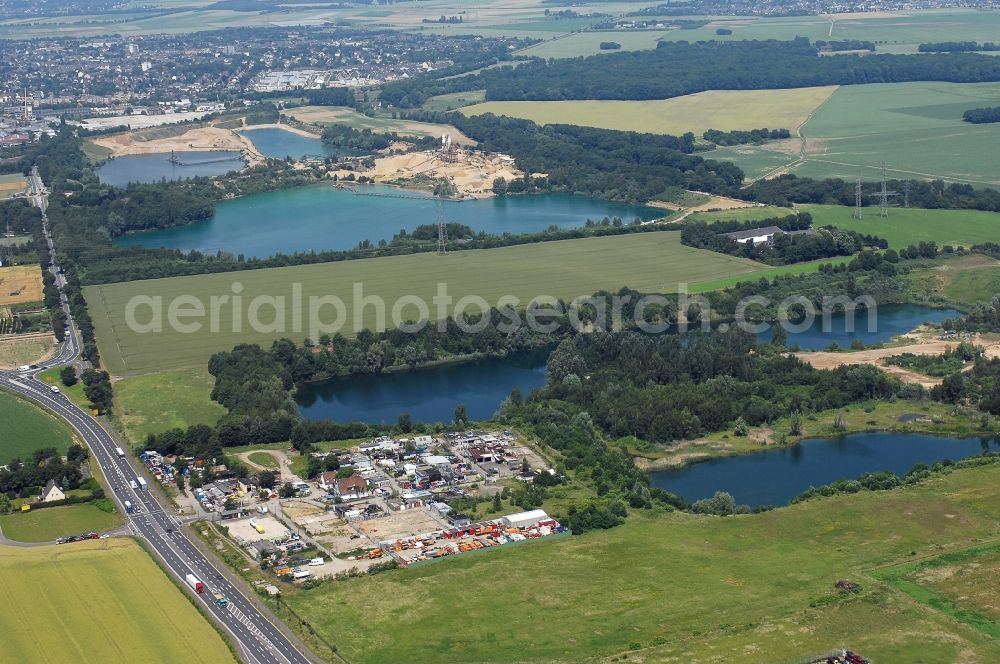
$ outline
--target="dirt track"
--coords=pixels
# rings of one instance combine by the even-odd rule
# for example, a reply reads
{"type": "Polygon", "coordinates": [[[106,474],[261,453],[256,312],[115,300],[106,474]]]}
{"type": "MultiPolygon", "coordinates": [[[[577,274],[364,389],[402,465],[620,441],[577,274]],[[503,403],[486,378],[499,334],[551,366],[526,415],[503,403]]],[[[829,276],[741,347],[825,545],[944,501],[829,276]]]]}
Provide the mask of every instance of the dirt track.
{"type": "MultiPolygon", "coordinates": [[[[857,351],[834,352],[818,351],[793,353],[796,357],[818,369],[833,369],[845,365],[872,364],[895,376],[904,382],[920,384],[927,388],[940,384],[941,379],[930,377],[898,367],[885,364],[884,358],[909,352],[915,355],[939,355],[944,353],[947,348],[956,348],[958,341],[929,340],[907,345],[887,348],[857,351]]],[[[1000,357],[1000,342],[986,342],[977,334],[972,343],[985,347],[986,358],[1000,357]]]]}

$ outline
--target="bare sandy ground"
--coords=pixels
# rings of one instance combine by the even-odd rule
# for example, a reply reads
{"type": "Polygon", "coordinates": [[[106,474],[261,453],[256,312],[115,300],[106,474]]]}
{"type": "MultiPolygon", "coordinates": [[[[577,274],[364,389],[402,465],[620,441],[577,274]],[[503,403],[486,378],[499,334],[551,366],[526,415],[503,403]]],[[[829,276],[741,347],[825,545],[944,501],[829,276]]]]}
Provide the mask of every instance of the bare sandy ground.
{"type": "MultiPolygon", "coordinates": [[[[417,152],[376,158],[374,167],[364,171],[353,171],[356,175],[363,175],[381,182],[396,182],[404,184],[408,181],[426,178],[439,179],[447,177],[454,183],[463,197],[487,198],[493,196],[492,185],[495,178],[502,177],[509,181],[523,177],[523,173],[515,167],[513,158],[505,155],[486,154],[478,152],[457,150],[447,156],[435,151],[417,152]]],[[[348,176],[352,171],[336,171],[340,177],[348,176]]]]}
{"type": "Polygon", "coordinates": [[[270,128],[279,129],[293,133],[303,137],[317,139],[321,137],[316,134],[287,124],[277,123],[271,124],[262,124],[248,125],[243,128],[247,130],[266,129],[270,128]]]}
{"type": "MultiPolygon", "coordinates": [[[[845,352],[834,352],[818,351],[794,353],[796,357],[818,369],[832,369],[846,365],[872,364],[905,382],[931,387],[941,383],[941,379],[930,377],[898,367],[885,364],[885,358],[906,353],[917,355],[941,355],[949,348],[955,349],[958,341],[925,340],[911,344],[887,348],[845,352]]],[[[1000,357],[1000,343],[984,341],[982,337],[977,335],[972,343],[984,347],[986,357],[991,358],[1000,357]]]]}
{"type": "MultiPolygon", "coordinates": [[[[697,212],[715,211],[748,208],[754,207],[754,203],[732,198],[718,196],[710,194],[705,194],[711,198],[704,203],[694,206],[686,208],[673,203],[658,201],[652,201],[645,204],[651,207],[658,208],[674,211],[682,211],[681,215],[677,217],[669,219],[667,223],[676,223],[681,221],[690,215],[697,212]]],[[[705,193],[703,192],[693,192],[696,193],[705,193]]]]}
{"type": "Polygon", "coordinates": [[[173,151],[243,151],[252,165],[263,162],[264,158],[254,145],[251,140],[236,131],[214,127],[200,127],[189,130],[180,136],[149,140],[136,140],[136,133],[130,132],[100,137],[94,140],[95,145],[111,150],[112,156],[155,154],[173,151]]]}

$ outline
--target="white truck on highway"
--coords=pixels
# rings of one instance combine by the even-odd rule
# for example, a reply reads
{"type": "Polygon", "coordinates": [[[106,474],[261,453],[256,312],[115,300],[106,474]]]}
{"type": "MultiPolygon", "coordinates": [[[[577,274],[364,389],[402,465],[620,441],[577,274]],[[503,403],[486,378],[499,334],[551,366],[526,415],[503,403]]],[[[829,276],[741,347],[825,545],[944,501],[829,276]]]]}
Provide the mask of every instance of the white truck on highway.
{"type": "Polygon", "coordinates": [[[120,447],[116,447],[115,450],[116,454],[120,457],[124,458],[125,454],[124,450],[120,447]]]}
{"type": "Polygon", "coordinates": [[[205,589],[203,584],[194,574],[188,573],[185,577],[186,582],[195,592],[199,593],[203,593],[205,589]]]}

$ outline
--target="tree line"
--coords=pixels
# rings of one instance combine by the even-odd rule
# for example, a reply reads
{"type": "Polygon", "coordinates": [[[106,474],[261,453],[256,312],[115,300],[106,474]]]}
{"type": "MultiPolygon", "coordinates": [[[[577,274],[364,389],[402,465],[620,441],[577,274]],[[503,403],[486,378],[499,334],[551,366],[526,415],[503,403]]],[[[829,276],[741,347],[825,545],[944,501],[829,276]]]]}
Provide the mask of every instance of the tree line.
{"type": "Polygon", "coordinates": [[[603,199],[636,202],[648,201],[673,186],[709,192],[736,194],[743,179],[743,172],[732,163],[708,160],[694,153],[704,148],[696,147],[694,134],[689,133],[679,137],[636,133],[567,125],[548,125],[541,127],[531,121],[490,114],[466,117],[459,113],[437,113],[417,112],[406,115],[411,119],[452,124],[464,133],[480,143],[483,150],[508,154],[515,158],[518,168],[527,173],[545,173],[549,176],[543,180],[536,179],[534,184],[551,190],[583,193],[603,199]]]}
{"type": "Polygon", "coordinates": [[[505,66],[449,79],[416,79],[388,84],[379,96],[382,101],[403,108],[416,108],[433,95],[484,89],[486,100],[529,100],[612,99],[631,100],[664,99],[711,90],[742,90],[917,81],[980,82],[1000,80],[1000,63],[990,57],[972,53],[905,55],[844,55],[833,58],[818,56],[816,47],[806,37],[789,40],[707,42],[661,41],[656,49],[553,60],[536,59],[515,67],[505,66]]]}
{"type": "Polygon", "coordinates": [[[949,42],[936,42],[922,43],[918,45],[918,51],[922,53],[952,53],[977,52],[990,52],[1000,50],[1000,44],[990,42],[978,43],[974,41],[953,41],[949,42]]]}
{"type": "Polygon", "coordinates": [[[978,108],[966,110],[963,114],[963,121],[972,124],[983,124],[1000,122],[1000,107],[987,107],[985,108],[978,108]]]}
{"type": "MultiPolygon", "coordinates": [[[[855,204],[856,182],[848,182],[839,178],[832,178],[820,180],[800,177],[793,174],[786,174],[773,179],[759,180],[743,190],[743,196],[764,204],[786,207],[796,204],[812,203],[851,206],[855,204]]],[[[909,202],[912,207],[934,209],[972,209],[990,211],[1000,211],[1000,191],[990,188],[976,189],[970,185],[958,183],[946,184],[942,179],[929,180],[909,180],[910,191],[909,202]]],[[[876,204],[872,195],[878,191],[879,182],[864,182],[862,186],[862,205],[867,206],[876,204]]],[[[902,190],[905,180],[888,180],[888,188],[898,191],[902,190]]]]}
{"type": "Polygon", "coordinates": [[[723,131],[715,129],[709,129],[703,133],[703,138],[717,145],[726,146],[745,144],[760,144],[770,140],[788,139],[791,135],[789,129],[772,129],[762,128],[745,131],[740,130],[728,131],[723,131]]]}

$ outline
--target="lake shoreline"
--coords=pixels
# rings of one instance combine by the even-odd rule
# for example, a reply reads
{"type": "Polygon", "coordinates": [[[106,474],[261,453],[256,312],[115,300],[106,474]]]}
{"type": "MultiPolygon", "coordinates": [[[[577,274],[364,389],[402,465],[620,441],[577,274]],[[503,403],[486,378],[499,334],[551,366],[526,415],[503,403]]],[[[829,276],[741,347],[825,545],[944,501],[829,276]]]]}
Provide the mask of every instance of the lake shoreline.
{"type": "Polygon", "coordinates": [[[811,436],[804,438],[791,449],[772,448],[767,455],[712,458],[712,463],[696,464],[684,468],[663,470],[650,475],[651,485],[684,497],[690,503],[722,491],[731,494],[738,504],[748,504],[751,508],[787,505],[814,487],[825,487],[837,482],[855,480],[868,474],[890,473],[900,478],[919,465],[930,466],[943,462],[955,462],[980,456],[1000,444],[1000,434],[994,431],[948,433],[941,431],[907,431],[839,432],[835,435],[811,436]]]}
{"type": "Polygon", "coordinates": [[[750,456],[771,451],[790,449],[809,441],[844,437],[861,434],[891,433],[898,434],[915,434],[947,438],[957,437],[966,438],[976,437],[978,432],[991,437],[997,436],[997,432],[977,430],[962,427],[948,428],[935,428],[934,421],[918,422],[926,426],[914,426],[909,422],[900,422],[901,426],[871,427],[849,427],[834,436],[818,433],[787,438],[785,443],[775,443],[748,448],[734,449],[728,452],[723,451],[717,454],[712,454],[707,452],[674,458],[670,457],[652,458],[634,453],[630,454],[639,469],[648,474],[665,471],[682,471],[700,463],[723,459],[750,456]]]}

